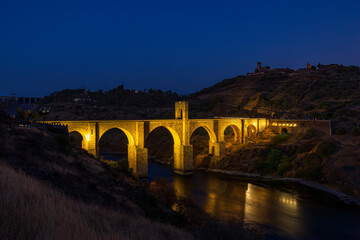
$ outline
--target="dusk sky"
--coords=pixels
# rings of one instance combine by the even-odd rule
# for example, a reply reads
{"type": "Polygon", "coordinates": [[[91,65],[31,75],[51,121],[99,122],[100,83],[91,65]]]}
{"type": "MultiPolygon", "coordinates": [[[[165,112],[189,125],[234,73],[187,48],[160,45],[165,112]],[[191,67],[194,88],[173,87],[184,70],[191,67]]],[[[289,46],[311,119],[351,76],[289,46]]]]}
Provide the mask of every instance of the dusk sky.
{"type": "Polygon", "coordinates": [[[305,67],[307,61],[313,65],[335,63],[347,65],[360,65],[360,1],[288,1],[169,1],[47,1],[2,1],[0,8],[0,95],[9,95],[13,91],[18,96],[43,96],[67,88],[77,88],[84,87],[91,90],[110,89],[122,84],[127,88],[140,90],[152,88],[175,91],[182,94],[190,93],[212,85],[224,79],[254,71],[257,60],[273,68],[281,67],[300,68],[305,67]]]}

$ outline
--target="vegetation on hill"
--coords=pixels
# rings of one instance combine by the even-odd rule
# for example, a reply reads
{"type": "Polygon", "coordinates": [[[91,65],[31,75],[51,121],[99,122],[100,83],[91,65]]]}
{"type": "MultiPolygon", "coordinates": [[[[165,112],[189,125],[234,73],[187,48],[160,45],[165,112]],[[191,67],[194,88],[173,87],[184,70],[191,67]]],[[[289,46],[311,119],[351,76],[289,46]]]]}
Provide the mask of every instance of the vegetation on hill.
{"type": "Polygon", "coordinates": [[[58,192],[46,184],[27,175],[20,171],[16,171],[8,166],[0,165],[0,220],[2,224],[0,226],[0,239],[96,239],[192,239],[191,235],[168,224],[152,222],[142,216],[130,215],[120,210],[116,211],[74,200],[58,192]]]}
{"type": "MultiPolygon", "coordinates": [[[[348,136],[340,135],[328,136],[311,128],[303,133],[293,134],[274,134],[269,136],[269,139],[264,139],[261,135],[246,144],[229,148],[226,155],[218,161],[211,162],[206,167],[251,173],[259,173],[263,175],[297,178],[318,182],[329,185],[336,189],[341,190],[360,200],[360,140],[359,136],[348,136]]],[[[272,131],[270,127],[265,131],[272,131]]]]}
{"type": "Polygon", "coordinates": [[[171,111],[175,102],[182,98],[177,93],[170,91],[164,91],[156,89],[143,90],[143,91],[124,89],[123,85],[107,91],[100,90],[98,91],[91,91],[83,89],[76,89],[72,90],[68,89],[50,94],[43,99],[41,105],[51,109],[49,119],[57,120],[66,119],[128,119],[167,118],[172,117],[173,113],[171,111]]]}
{"type": "Polygon", "coordinates": [[[345,126],[349,129],[358,125],[360,117],[360,68],[356,66],[346,66],[333,64],[329,65],[323,65],[319,64],[318,68],[294,70],[284,69],[275,69],[264,73],[252,74],[226,79],[211,87],[206,88],[187,97],[192,102],[191,107],[196,109],[197,112],[201,111],[202,105],[207,105],[203,111],[210,114],[221,114],[225,116],[255,116],[258,114],[262,114],[273,117],[277,117],[309,119],[336,119],[342,121],[349,121],[345,126]]]}

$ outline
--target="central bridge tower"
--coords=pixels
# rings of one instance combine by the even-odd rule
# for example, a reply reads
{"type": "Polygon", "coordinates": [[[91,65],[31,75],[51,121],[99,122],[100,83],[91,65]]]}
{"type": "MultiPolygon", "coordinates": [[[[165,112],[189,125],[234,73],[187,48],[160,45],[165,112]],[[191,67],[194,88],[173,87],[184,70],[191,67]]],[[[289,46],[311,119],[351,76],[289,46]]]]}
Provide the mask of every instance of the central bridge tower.
{"type": "Polygon", "coordinates": [[[182,138],[180,143],[177,147],[174,140],[174,172],[181,174],[186,174],[190,173],[193,169],[193,147],[190,143],[190,129],[188,116],[189,114],[189,103],[186,101],[179,101],[175,103],[175,120],[182,120],[178,124],[182,125],[182,134],[181,132],[182,138]]]}

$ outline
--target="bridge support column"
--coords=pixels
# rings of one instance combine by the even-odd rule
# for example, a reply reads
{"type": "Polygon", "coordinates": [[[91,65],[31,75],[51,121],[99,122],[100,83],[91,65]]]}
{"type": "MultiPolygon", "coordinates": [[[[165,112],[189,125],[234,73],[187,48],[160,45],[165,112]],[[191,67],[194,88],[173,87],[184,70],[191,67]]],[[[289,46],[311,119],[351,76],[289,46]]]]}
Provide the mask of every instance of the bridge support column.
{"type": "Polygon", "coordinates": [[[141,178],[142,177],[147,177],[148,175],[148,149],[146,148],[142,148],[138,146],[134,145],[128,145],[128,156],[129,168],[132,169],[132,173],[136,176],[141,178]]]}
{"type": "Polygon", "coordinates": [[[186,175],[188,174],[192,174],[193,166],[193,146],[191,145],[175,145],[174,148],[174,172],[178,174],[186,175]]]}
{"type": "Polygon", "coordinates": [[[215,159],[219,160],[221,157],[225,156],[226,150],[225,146],[225,142],[215,142],[214,145],[214,153],[215,159]]]}
{"type": "Polygon", "coordinates": [[[98,157],[98,144],[99,140],[98,127],[98,123],[90,123],[92,124],[88,124],[87,129],[84,134],[85,138],[82,143],[82,148],[88,151],[88,152],[96,157],[98,157]]]}
{"type": "Polygon", "coordinates": [[[209,140],[209,154],[214,155],[215,153],[215,142],[211,140],[209,140]]]}

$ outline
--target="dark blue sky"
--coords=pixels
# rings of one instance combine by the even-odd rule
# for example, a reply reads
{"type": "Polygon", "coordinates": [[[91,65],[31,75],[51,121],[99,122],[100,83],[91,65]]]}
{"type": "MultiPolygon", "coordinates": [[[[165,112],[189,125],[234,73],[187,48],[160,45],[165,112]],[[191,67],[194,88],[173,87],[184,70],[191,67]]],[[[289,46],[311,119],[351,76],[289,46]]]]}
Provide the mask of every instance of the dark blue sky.
{"type": "Polygon", "coordinates": [[[43,96],[57,90],[84,87],[91,90],[110,89],[123,83],[126,88],[137,89],[159,88],[165,90],[171,89],[183,94],[193,92],[209,86],[223,79],[252,72],[258,60],[273,68],[279,67],[302,68],[308,60],[313,65],[336,63],[347,65],[360,65],[360,0],[326,1],[268,1],[264,0],[252,1],[144,1],[65,1],[45,1],[3,1],[0,5],[0,95],[9,95],[14,91],[18,96],[25,95],[43,96]]]}

